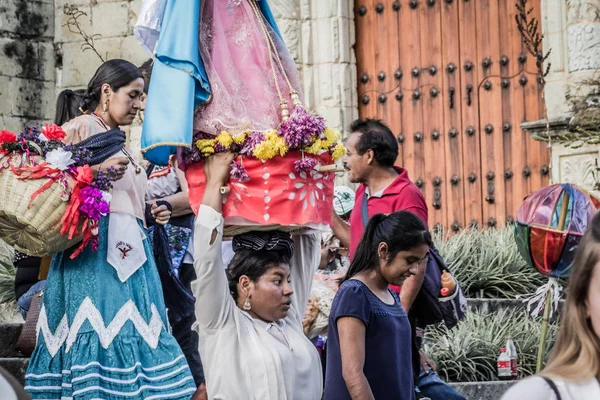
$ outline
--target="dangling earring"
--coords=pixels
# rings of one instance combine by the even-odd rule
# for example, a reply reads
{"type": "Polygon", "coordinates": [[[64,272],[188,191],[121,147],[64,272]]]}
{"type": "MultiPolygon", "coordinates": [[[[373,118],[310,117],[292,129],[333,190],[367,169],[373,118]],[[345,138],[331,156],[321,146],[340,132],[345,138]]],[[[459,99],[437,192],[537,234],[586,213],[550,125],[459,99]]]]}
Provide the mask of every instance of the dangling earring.
{"type": "Polygon", "coordinates": [[[243,305],[243,310],[248,311],[252,310],[251,309],[251,304],[249,300],[249,297],[247,297],[243,305]]]}
{"type": "Polygon", "coordinates": [[[108,109],[108,99],[103,105],[103,113],[106,113],[108,109]]]}

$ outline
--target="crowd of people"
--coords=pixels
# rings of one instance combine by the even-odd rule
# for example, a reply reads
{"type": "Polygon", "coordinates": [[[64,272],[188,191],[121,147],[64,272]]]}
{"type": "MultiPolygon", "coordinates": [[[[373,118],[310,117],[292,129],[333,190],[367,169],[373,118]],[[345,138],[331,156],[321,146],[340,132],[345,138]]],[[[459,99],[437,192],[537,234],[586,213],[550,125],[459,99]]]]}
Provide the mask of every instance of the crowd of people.
{"type": "MultiPolygon", "coordinates": [[[[44,273],[44,260],[16,252],[17,279],[14,284],[20,310],[25,318],[33,295],[44,293],[39,320],[39,338],[27,371],[25,388],[32,398],[322,399],[464,399],[437,376],[434,364],[419,350],[422,328],[410,312],[421,287],[432,243],[427,227],[427,206],[420,191],[410,180],[406,170],[394,166],[398,151],[391,131],[378,120],[358,120],[351,125],[343,163],[351,182],[359,185],[356,192],[347,187],[335,187],[331,232],[304,231],[292,234],[279,231],[252,232],[223,239],[222,188],[228,183],[234,153],[219,153],[205,160],[206,189],[197,217],[192,214],[187,195],[187,184],[174,156],[168,166],[148,165],[142,174],[126,149],[93,168],[99,171],[111,168],[120,174],[112,192],[111,213],[101,221],[100,252],[86,251],[73,261],[68,256],[72,249],[54,256],[48,272],[44,273]],[[318,331],[319,339],[327,339],[318,347],[303,325],[308,314],[313,281],[318,274],[335,276],[334,298],[327,306],[327,323],[318,331]],[[133,256],[116,263],[107,244],[116,238],[133,243],[133,256]],[[158,247],[161,228],[167,236],[167,246],[158,247]]],[[[506,393],[505,400],[533,395],[540,399],[582,399],[600,393],[598,357],[597,273],[600,217],[596,217],[578,250],[560,335],[551,361],[540,377],[525,380],[506,393]]],[[[143,106],[150,76],[125,60],[110,60],[100,67],[83,93],[65,91],[59,96],[57,122],[62,122],[68,141],[75,142],[131,123],[143,106]]]]}
{"type": "MultiPolygon", "coordinates": [[[[59,96],[55,121],[66,132],[65,142],[75,144],[94,138],[113,153],[91,167],[95,174],[110,173],[114,178],[108,215],[100,219],[98,251],[87,248],[72,260],[73,247],[46,260],[17,253],[15,291],[21,313],[26,318],[36,296],[42,296],[37,325],[38,339],[26,372],[25,389],[33,399],[102,399],[358,400],[462,400],[466,398],[440,379],[435,364],[420,349],[427,327],[441,311],[422,294],[430,272],[440,273],[437,253],[428,230],[427,202],[406,169],[397,166],[398,144],[391,130],[378,119],[357,119],[347,129],[342,162],[349,181],[357,188],[335,187],[330,229],[253,230],[225,238],[224,202],[236,154],[225,151],[203,158],[204,194],[197,210],[192,206],[184,168],[194,157],[180,148],[164,166],[141,162],[128,147],[121,128],[129,126],[142,111],[147,122],[154,120],[155,113],[173,112],[158,124],[145,123],[143,136],[181,136],[167,125],[181,117],[190,119],[189,143],[192,129],[204,139],[218,135],[221,129],[268,132],[290,117],[287,105],[301,103],[298,74],[266,2],[209,0],[201,2],[169,2],[145,2],[141,13],[143,45],[157,55],[140,67],[121,59],[104,61],[83,90],[64,90],[59,96]],[[180,62],[182,29],[191,29],[193,63],[180,62]],[[172,86],[180,86],[195,96],[161,98],[172,86]],[[176,84],[165,77],[173,66],[181,73],[176,84]]],[[[578,250],[557,345],[543,377],[520,381],[504,398],[583,399],[599,398],[599,273],[600,217],[596,217],[578,250]]]]}

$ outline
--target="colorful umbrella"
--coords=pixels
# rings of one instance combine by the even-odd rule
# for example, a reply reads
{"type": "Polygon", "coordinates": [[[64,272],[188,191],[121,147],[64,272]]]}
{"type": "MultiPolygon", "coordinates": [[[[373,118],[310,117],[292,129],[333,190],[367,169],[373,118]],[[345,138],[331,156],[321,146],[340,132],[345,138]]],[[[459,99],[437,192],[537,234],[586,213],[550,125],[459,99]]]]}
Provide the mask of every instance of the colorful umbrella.
{"type": "Polygon", "coordinates": [[[527,198],[518,211],[515,226],[515,239],[520,253],[527,263],[534,267],[545,276],[563,278],[568,276],[573,263],[575,250],[592,217],[600,206],[600,201],[583,189],[571,184],[557,184],[540,189],[527,198]]]}

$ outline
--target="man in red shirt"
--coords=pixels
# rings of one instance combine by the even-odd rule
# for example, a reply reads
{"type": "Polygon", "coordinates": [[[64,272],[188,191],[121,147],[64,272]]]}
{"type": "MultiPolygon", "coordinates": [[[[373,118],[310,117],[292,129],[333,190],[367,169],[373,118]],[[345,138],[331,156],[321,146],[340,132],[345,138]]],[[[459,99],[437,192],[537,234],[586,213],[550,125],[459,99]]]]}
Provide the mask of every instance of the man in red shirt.
{"type": "MultiPolygon", "coordinates": [[[[363,218],[364,208],[368,210],[367,220],[372,216],[379,213],[389,213],[402,210],[412,212],[422,220],[427,227],[428,219],[427,208],[424,197],[415,184],[411,182],[405,169],[394,166],[398,155],[398,145],[390,129],[378,120],[368,119],[364,120],[360,119],[352,123],[350,127],[351,133],[346,142],[347,153],[343,159],[344,166],[348,172],[350,182],[361,183],[356,192],[355,204],[350,217],[350,227],[345,223],[334,213],[333,218],[332,228],[336,236],[344,246],[349,246],[351,259],[360,241],[365,228],[363,218]]],[[[400,292],[401,302],[407,313],[420,289],[425,273],[425,268],[421,268],[416,275],[406,280],[400,292]]]]}

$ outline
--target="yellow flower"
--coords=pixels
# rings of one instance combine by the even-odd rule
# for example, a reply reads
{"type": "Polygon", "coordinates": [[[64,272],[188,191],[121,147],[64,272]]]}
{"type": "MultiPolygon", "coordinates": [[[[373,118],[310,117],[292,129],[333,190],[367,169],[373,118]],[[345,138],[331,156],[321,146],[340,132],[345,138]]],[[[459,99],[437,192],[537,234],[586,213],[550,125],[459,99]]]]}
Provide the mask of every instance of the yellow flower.
{"type": "Polygon", "coordinates": [[[196,146],[204,156],[208,156],[214,153],[214,146],[216,142],[214,139],[201,139],[196,142],[196,146]]]}
{"type": "Polygon", "coordinates": [[[334,162],[335,162],[340,159],[340,158],[346,154],[346,149],[344,145],[340,143],[338,143],[335,147],[331,155],[334,162]]]}
{"type": "Polygon", "coordinates": [[[321,145],[323,150],[327,150],[332,146],[336,144],[340,139],[341,135],[340,135],[339,131],[333,129],[329,127],[327,127],[325,131],[326,140],[323,140],[321,145]]]}
{"type": "Polygon", "coordinates": [[[215,153],[215,149],[212,147],[207,147],[201,150],[202,155],[207,156],[209,156],[215,153]]]}
{"type": "Polygon", "coordinates": [[[322,151],[323,145],[322,147],[322,142],[320,139],[316,139],[311,145],[306,148],[305,149],[305,150],[307,153],[316,155],[320,153],[322,151]]]}
{"type": "Polygon", "coordinates": [[[276,131],[272,130],[265,133],[265,141],[262,142],[256,145],[253,152],[254,156],[262,161],[267,161],[265,160],[271,159],[278,155],[283,157],[289,150],[289,149],[285,141],[282,137],[278,136],[276,131]]]}
{"type": "Polygon", "coordinates": [[[230,134],[226,131],[221,131],[221,133],[216,137],[216,141],[228,150],[231,145],[233,141],[233,140],[230,134]]]}
{"type": "Polygon", "coordinates": [[[237,135],[234,135],[232,138],[234,143],[238,144],[239,145],[243,144],[249,132],[245,132],[237,135]]]}

